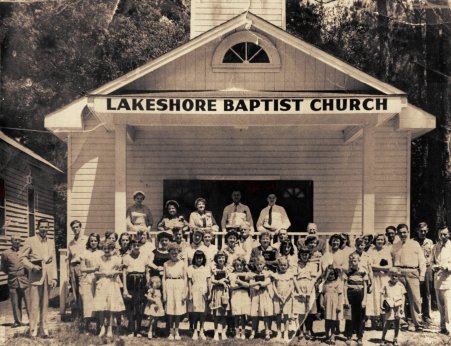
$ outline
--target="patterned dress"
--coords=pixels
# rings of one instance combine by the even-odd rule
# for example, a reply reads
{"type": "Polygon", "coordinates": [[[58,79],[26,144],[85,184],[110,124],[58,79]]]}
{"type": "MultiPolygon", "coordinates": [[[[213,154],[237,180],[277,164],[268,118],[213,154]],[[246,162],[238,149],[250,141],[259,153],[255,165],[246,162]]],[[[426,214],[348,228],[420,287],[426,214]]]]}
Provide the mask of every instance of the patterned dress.
{"type": "Polygon", "coordinates": [[[155,303],[151,303],[149,300],[147,303],[144,312],[146,315],[154,317],[161,317],[165,315],[164,308],[163,308],[161,291],[158,289],[150,288],[147,293],[147,296],[150,296],[154,301],[155,299],[155,303]]]}
{"type": "Polygon", "coordinates": [[[330,282],[328,281],[324,284],[323,289],[323,301],[325,312],[324,317],[326,320],[339,321],[341,317],[341,311],[343,310],[343,286],[340,281],[336,280],[330,282]],[[340,312],[336,312],[339,308],[340,312]]]}
{"type": "Polygon", "coordinates": [[[279,273],[273,274],[274,280],[275,290],[282,296],[286,297],[290,293],[287,300],[283,303],[275,294],[274,297],[274,313],[277,314],[291,315],[293,311],[293,272],[288,271],[283,274],[279,273]]]}
{"type": "MultiPolygon", "coordinates": [[[[224,286],[220,284],[213,284],[212,288],[210,305],[210,309],[218,315],[223,316],[230,310],[228,285],[224,286]]],[[[215,264],[212,269],[212,280],[216,280],[216,281],[220,280],[224,278],[229,282],[229,276],[225,268],[218,268],[215,264]]]]}
{"type": "Polygon", "coordinates": [[[299,289],[297,293],[295,289],[295,294],[293,306],[293,314],[307,314],[312,312],[316,306],[316,297],[315,286],[314,286],[318,276],[318,272],[316,264],[310,263],[304,264],[300,263],[296,274],[294,279],[296,284],[299,289]]]}

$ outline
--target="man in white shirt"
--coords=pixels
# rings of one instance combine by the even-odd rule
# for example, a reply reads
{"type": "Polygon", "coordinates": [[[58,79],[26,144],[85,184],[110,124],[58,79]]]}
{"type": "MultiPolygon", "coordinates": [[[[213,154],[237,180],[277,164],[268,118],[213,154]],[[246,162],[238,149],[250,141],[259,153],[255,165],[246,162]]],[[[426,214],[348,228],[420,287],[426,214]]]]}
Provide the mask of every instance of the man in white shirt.
{"type": "Polygon", "coordinates": [[[254,227],[251,212],[248,206],[241,203],[241,198],[242,196],[240,190],[234,190],[231,195],[233,202],[232,204],[228,205],[224,208],[223,214],[221,222],[221,227],[223,232],[229,229],[242,229],[243,225],[247,222],[250,224],[251,230],[251,234],[255,233],[254,232],[254,227]]]}
{"type": "Polygon", "coordinates": [[[434,283],[437,299],[437,303],[440,314],[440,333],[447,335],[450,335],[446,324],[450,322],[451,310],[451,242],[449,239],[449,231],[447,227],[441,227],[438,232],[439,239],[432,252],[432,256],[431,260],[432,264],[432,269],[435,273],[434,278],[434,283]]]}
{"type": "Polygon", "coordinates": [[[264,208],[261,212],[257,222],[257,231],[262,232],[266,230],[273,234],[277,234],[281,229],[288,229],[291,225],[290,221],[287,215],[285,210],[282,206],[276,205],[277,199],[276,194],[269,194],[267,198],[268,206],[264,208]]]}

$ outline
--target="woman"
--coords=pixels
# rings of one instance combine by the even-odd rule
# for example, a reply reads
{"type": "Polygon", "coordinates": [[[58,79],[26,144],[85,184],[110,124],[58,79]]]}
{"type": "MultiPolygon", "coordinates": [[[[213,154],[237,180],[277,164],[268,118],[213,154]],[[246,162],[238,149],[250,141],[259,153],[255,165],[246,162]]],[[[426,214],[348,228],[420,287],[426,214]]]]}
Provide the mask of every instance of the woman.
{"type": "MultiPolygon", "coordinates": [[[[342,245],[342,237],[338,234],[333,234],[329,240],[329,251],[325,253],[322,259],[322,268],[324,273],[328,267],[331,267],[339,269],[341,273],[347,267],[348,257],[344,256],[345,251],[341,249],[342,245]]],[[[328,272],[325,277],[327,279],[328,272]]]]}
{"type": "Polygon", "coordinates": [[[80,286],[79,290],[83,308],[83,317],[85,320],[85,330],[88,331],[91,318],[93,317],[93,300],[95,292],[95,277],[94,273],[97,269],[95,265],[96,262],[96,258],[101,256],[102,251],[99,251],[100,237],[98,233],[91,233],[88,238],[85,251],[81,255],[81,271],[80,286]]]}
{"type": "Polygon", "coordinates": [[[160,221],[157,226],[158,230],[161,231],[174,232],[172,231],[181,229],[183,233],[189,232],[189,227],[188,223],[183,216],[178,213],[180,208],[178,202],[174,200],[168,200],[165,204],[166,211],[166,215],[160,221]]]}
{"type": "Polygon", "coordinates": [[[196,228],[206,229],[210,228],[215,232],[219,232],[219,227],[211,211],[205,211],[206,205],[206,200],[203,198],[197,198],[195,201],[195,206],[196,210],[190,214],[189,225],[190,229],[193,230],[196,228]]]}
{"type": "Polygon", "coordinates": [[[163,274],[164,263],[170,259],[170,255],[168,251],[168,247],[172,239],[172,235],[166,232],[162,232],[157,235],[157,240],[160,246],[153,251],[153,259],[150,265],[150,276],[158,276],[161,278],[163,274]]]}
{"type": "Polygon", "coordinates": [[[120,235],[118,243],[119,243],[119,253],[122,257],[123,256],[128,253],[129,249],[130,241],[130,236],[129,234],[125,232],[120,235]]]}
{"type": "Polygon", "coordinates": [[[134,205],[128,207],[126,212],[127,224],[127,231],[131,234],[137,234],[138,231],[150,231],[153,224],[153,218],[150,210],[147,206],[142,203],[145,198],[145,193],[141,191],[137,191],[133,193],[134,205]]]}
{"type": "Polygon", "coordinates": [[[387,240],[384,234],[377,234],[374,239],[374,247],[371,247],[368,251],[368,255],[370,259],[373,273],[373,285],[371,293],[368,294],[366,306],[366,315],[371,318],[373,327],[380,327],[381,325],[380,317],[383,312],[381,310],[381,293],[383,288],[387,285],[389,278],[388,272],[392,267],[392,259],[390,251],[390,248],[386,247],[387,240]]]}

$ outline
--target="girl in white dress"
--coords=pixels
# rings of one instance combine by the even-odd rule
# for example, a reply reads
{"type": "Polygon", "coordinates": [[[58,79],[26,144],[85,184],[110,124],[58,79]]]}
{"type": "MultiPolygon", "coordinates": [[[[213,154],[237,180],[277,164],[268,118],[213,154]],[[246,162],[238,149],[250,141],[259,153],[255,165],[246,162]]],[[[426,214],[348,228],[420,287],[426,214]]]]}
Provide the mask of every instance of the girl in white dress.
{"type": "Polygon", "coordinates": [[[246,261],[244,257],[236,257],[233,262],[233,272],[229,274],[230,279],[231,301],[231,313],[234,318],[235,325],[238,329],[236,336],[236,339],[240,339],[245,340],[246,316],[249,316],[251,303],[249,293],[249,282],[251,274],[245,271],[246,265],[246,261]]]}
{"type": "Polygon", "coordinates": [[[109,240],[104,243],[104,253],[102,256],[98,257],[95,263],[97,270],[95,273],[97,279],[95,296],[93,302],[93,310],[98,312],[101,328],[99,336],[104,336],[105,334],[106,327],[108,327],[107,337],[113,337],[112,327],[113,317],[113,313],[117,312],[121,312],[125,310],[124,304],[120,289],[118,278],[122,273],[122,267],[121,258],[113,255],[115,248],[115,243],[109,240]]]}
{"type": "Polygon", "coordinates": [[[144,313],[149,316],[149,325],[148,338],[152,339],[154,334],[156,331],[159,318],[165,315],[163,306],[162,302],[161,285],[161,280],[158,276],[154,276],[150,278],[150,286],[147,292],[146,296],[147,300],[147,304],[144,313]]]}

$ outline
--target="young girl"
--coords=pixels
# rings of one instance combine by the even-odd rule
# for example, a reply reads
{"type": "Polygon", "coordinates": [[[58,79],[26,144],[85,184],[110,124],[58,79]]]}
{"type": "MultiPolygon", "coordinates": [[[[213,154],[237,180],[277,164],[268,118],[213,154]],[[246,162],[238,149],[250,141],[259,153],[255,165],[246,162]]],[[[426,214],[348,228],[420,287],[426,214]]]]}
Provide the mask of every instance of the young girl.
{"type": "Polygon", "coordinates": [[[103,250],[104,254],[96,259],[96,263],[97,271],[94,273],[97,279],[95,296],[93,300],[93,311],[98,311],[101,328],[99,336],[104,336],[107,325],[108,327],[107,337],[112,337],[113,335],[112,329],[113,315],[114,312],[120,312],[125,310],[125,308],[121,294],[120,287],[117,279],[122,272],[121,258],[113,255],[115,248],[115,243],[110,240],[105,241],[103,250]]]}
{"type": "Polygon", "coordinates": [[[394,322],[394,333],[393,346],[398,346],[397,339],[399,334],[400,326],[400,319],[404,317],[403,306],[404,308],[405,297],[406,291],[404,285],[399,281],[399,271],[396,267],[389,270],[389,282],[382,288],[381,295],[381,310],[385,311],[383,318],[383,325],[382,342],[385,343],[385,339],[390,323],[394,322]]]}
{"type": "Polygon", "coordinates": [[[209,295],[211,284],[211,271],[209,267],[206,267],[206,257],[202,250],[196,250],[193,256],[192,265],[188,267],[188,285],[189,289],[188,298],[188,312],[191,314],[193,326],[193,334],[192,339],[197,341],[199,337],[203,340],[206,339],[204,332],[204,323],[207,312],[207,298],[209,295]],[[199,320],[199,329],[197,329],[197,323],[199,320]]]}
{"type": "Polygon", "coordinates": [[[168,315],[168,322],[170,330],[168,340],[181,340],[179,333],[179,328],[180,318],[186,313],[187,283],[187,272],[185,262],[180,259],[179,254],[181,250],[179,245],[175,243],[172,243],[167,247],[170,255],[170,260],[164,263],[163,278],[163,300],[166,304],[166,315],[168,315]]]}
{"type": "Polygon", "coordinates": [[[94,272],[98,269],[95,267],[96,259],[103,253],[99,250],[100,236],[96,233],[91,233],[88,238],[85,251],[81,255],[81,267],[80,269],[82,274],[80,280],[80,296],[82,301],[83,311],[83,316],[85,320],[85,330],[88,330],[91,319],[93,316],[93,302],[95,290],[95,277],[94,272]]]}
{"type": "Polygon", "coordinates": [[[123,256],[123,264],[124,268],[123,273],[123,295],[127,302],[126,306],[127,308],[129,336],[140,337],[140,329],[146,301],[145,295],[146,291],[146,284],[149,280],[148,273],[149,257],[140,253],[140,245],[137,239],[132,239],[130,243],[130,253],[123,256]]]}
{"type": "Polygon", "coordinates": [[[249,281],[250,277],[249,273],[245,272],[246,266],[246,261],[244,257],[236,257],[233,263],[233,271],[230,275],[231,305],[231,311],[235,321],[235,326],[239,329],[236,335],[236,339],[240,339],[245,340],[246,315],[250,315],[251,300],[249,294],[249,281]]]}
{"type": "MultiPolygon", "coordinates": [[[[310,249],[304,246],[299,249],[298,255],[299,259],[297,272],[294,278],[294,290],[293,313],[298,315],[299,339],[303,338],[304,321],[306,323],[307,316],[315,310],[316,304],[316,295],[315,284],[320,275],[320,271],[315,263],[309,261],[311,253],[310,249]]],[[[313,327],[313,322],[310,317],[305,326],[305,337],[308,341],[313,334],[312,325],[313,327]]]]}
{"type": "Polygon", "coordinates": [[[277,338],[279,339],[283,338],[285,342],[290,342],[288,326],[289,328],[289,317],[293,311],[293,295],[292,297],[294,286],[292,271],[288,271],[289,267],[288,260],[283,257],[279,257],[278,262],[278,273],[273,275],[274,283],[274,312],[276,316],[277,328],[277,338]],[[281,324],[284,323],[284,331],[282,336],[281,329],[281,324]]]}
{"type": "Polygon", "coordinates": [[[152,339],[154,334],[156,331],[159,318],[165,315],[163,306],[162,302],[161,287],[161,280],[158,276],[154,276],[150,278],[150,286],[147,292],[146,297],[148,302],[147,303],[144,313],[149,316],[149,325],[148,338],[152,339]]]}
{"type": "Polygon", "coordinates": [[[204,246],[202,250],[203,250],[207,260],[207,266],[211,266],[214,261],[214,258],[217,252],[217,248],[216,247],[212,242],[213,238],[213,234],[211,229],[205,229],[203,235],[203,242],[204,246]]]}
{"type": "Polygon", "coordinates": [[[321,307],[324,312],[325,324],[326,342],[333,344],[335,343],[335,337],[339,332],[340,313],[342,309],[343,303],[342,284],[337,280],[340,272],[338,269],[328,268],[328,272],[327,279],[324,285],[320,298],[320,303],[321,307]]]}
{"type": "Polygon", "coordinates": [[[249,339],[253,339],[258,330],[259,318],[262,317],[264,321],[265,329],[265,340],[269,340],[271,337],[271,326],[274,313],[273,304],[272,300],[274,295],[273,289],[271,283],[271,273],[265,270],[266,262],[264,256],[259,256],[254,259],[255,270],[255,274],[251,280],[249,285],[250,289],[251,303],[252,333],[249,339]]]}
{"type": "Polygon", "coordinates": [[[359,346],[363,345],[362,341],[364,330],[365,320],[365,309],[367,294],[368,274],[359,264],[359,257],[355,254],[351,254],[349,258],[349,270],[345,271],[344,276],[344,308],[346,309],[350,307],[351,311],[351,321],[346,326],[346,330],[345,332],[347,340],[346,344],[350,344],[353,332],[357,331],[357,342],[359,346]]]}
{"type": "Polygon", "coordinates": [[[214,264],[212,270],[212,276],[211,280],[212,286],[210,304],[210,309],[212,310],[215,333],[214,334],[214,340],[219,341],[219,334],[221,334],[221,339],[226,341],[227,337],[224,331],[227,313],[230,309],[229,298],[229,283],[230,283],[228,274],[226,270],[227,255],[221,250],[217,252],[214,258],[214,264]]]}

